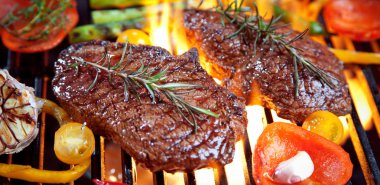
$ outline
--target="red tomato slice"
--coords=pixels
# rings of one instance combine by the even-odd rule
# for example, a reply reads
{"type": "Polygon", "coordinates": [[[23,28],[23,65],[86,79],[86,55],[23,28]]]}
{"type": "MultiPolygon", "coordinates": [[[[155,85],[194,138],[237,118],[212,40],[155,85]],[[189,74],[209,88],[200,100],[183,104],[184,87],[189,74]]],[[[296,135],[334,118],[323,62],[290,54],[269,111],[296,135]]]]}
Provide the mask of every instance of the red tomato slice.
{"type": "Polygon", "coordinates": [[[44,51],[52,48],[58,45],[65,37],[70,30],[74,28],[77,23],[79,19],[78,13],[76,9],[76,2],[73,0],[72,3],[73,7],[67,8],[62,16],[67,16],[68,20],[63,30],[56,31],[48,35],[48,38],[44,39],[41,39],[30,41],[12,35],[4,30],[2,34],[2,40],[4,44],[8,49],[19,52],[31,53],[44,51]]]}
{"type": "Polygon", "coordinates": [[[94,179],[92,180],[95,185],[129,185],[125,183],[113,182],[107,181],[103,181],[96,179],[94,179]]]}
{"type": "Polygon", "coordinates": [[[278,184],[269,179],[267,175],[272,176],[277,166],[283,161],[285,161],[296,155],[298,151],[304,151],[309,154],[314,164],[314,172],[309,178],[296,184],[298,185],[309,184],[344,184],[348,181],[352,174],[353,165],[350,160],[349,154],[344,151],[340,146],[318,135],[297,126],[285,123],[272,123],[265,128],[263,132],[259,137],[258,141],[255,148],[255,153],[253,159],[253,164],[254,170],[253,175],[257,184],[271,185],[278,184]]]}
{"type": "Polygon", "coordinates": [[[344,35],[354,40],[359,41],[368,41],[380,38],[380,1],[378,0],[330,0],[327,4],[324,9],[324,16],[327,26],[331,28],[335,32],[339,34],[344,35]]]}

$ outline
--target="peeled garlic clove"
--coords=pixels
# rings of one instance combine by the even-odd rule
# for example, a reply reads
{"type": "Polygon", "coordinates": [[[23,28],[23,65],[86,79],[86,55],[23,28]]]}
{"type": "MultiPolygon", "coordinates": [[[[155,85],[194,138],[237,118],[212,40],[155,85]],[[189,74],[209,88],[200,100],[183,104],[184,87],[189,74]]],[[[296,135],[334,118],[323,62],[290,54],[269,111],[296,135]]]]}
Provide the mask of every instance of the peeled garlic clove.
{"type": "Polygon", "coordinates": [[[280,163],[275,170],[275,171],[272,178],[275,182],[287,184],[291,184],[300,182],[306,179],[311,176],[314,170],[314,166],[313,162],[308,153],[304,151],[300,151],[293,157],[287,160],[280,163]]]}
{"type": "Polygon", "coordinates": [[[18,152],[30,144],[37,135],[38,131],[37,125],[38,111],[41,106],[40,103],[35,100],[33,89],[22,84],[8,74],[8,70],[0,70],[0,154],[9,154],[18,152]]]}

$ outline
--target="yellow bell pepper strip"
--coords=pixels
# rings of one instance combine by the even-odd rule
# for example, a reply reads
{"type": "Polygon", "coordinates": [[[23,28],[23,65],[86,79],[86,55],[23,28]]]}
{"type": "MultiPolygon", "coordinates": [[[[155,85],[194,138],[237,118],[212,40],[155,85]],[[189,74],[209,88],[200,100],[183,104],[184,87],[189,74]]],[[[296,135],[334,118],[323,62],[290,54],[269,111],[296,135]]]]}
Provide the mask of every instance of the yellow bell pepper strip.
{"type": "Polygon", "coordinates": [[[338,58],[346,64],[352,64],[350,63],[361,64],[380,64],[380,53],[361,52],[345,50],[337,49],[330,48],[330,51],[334,53],[338,58]]]}
{"type": "Polygon", "coordinates": [[[49,100],[45,99],[43,99],[36,97],[36,100],[39,101],[43,101],[44,103],[43,107],[42,108],[42,112],[44,112],[54,117],[59,122],[60,126],[61,126],[66,123],[71,121],[71,120],[70,116],[66,113],[67,112],[55,103],[49,100]]]}
{"type": "Polygon", "coordinates": [[[11,164],[6,164],[0,163],[0,176],[32,182],[49,183],[67,183],[75,180],[82,176],[86,171],[89,168],[91,161],[90,157],[88,160],[84,161],[80,164],[76,165],[72,168],[68,170],[64,171],[59,171],[43,170],[32,168],[31,166],[11,164]]]}

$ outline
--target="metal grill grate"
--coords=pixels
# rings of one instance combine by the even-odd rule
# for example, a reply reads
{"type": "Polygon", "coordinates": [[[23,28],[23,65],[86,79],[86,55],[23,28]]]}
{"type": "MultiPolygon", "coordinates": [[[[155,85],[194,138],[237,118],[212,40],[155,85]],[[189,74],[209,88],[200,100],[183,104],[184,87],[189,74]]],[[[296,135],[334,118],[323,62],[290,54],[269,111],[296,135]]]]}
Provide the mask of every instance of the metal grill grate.
{"type": "MultiPolygon", "coordinates": [[[[117,166],[107,163],[108,142],[96,135],[96,149],[92,157],[91,169],[74,184],[90,184],[93,178],[106,179],[106,171],[112,168],[119,168],[122,174],[122,180],[129,184],[151,184],[160,185],[179,184],[188,185],[211,184],[219,185],[230,184],[255,184],[252,175],[252,153],[256,138],[265,125],[280,120],[273,111],[256,106],[246,108],[255,111],[257,115],[249,115],[250,119],[256,120],[256,126],[249,122],[244,139],[236,144],[237,150],[234,162],[224,168],[212,169],[204,169],[190,172],[170,174],[163,172],[152,173],[136,165],[131,157],[119,149],[120,155],[117,166]]],[[[380,97],[378,84],[380,67],[372,65],[365,66],[351,65],[346,65],[345,74],[349,82],[350,88],[355,88],[355,92],[350,90],[353,100],[354,108],[352,114],[345,117],[343,121],[348,125],[350,137],[342,147],[349,153],[354,166],[353,176],[348,184],[380,184],[380,173],[376,160],[380,159],[380,119],[379,115],[380,97]],[[368,122],[373,125],[371,129],[365,130],[363,126],[364,122],[362,116],[366,110],[371,110],[372,114],[368,122]],[[364,99],[367,103],[363,110],[363,94],[365,95],[364,99]],[[363,93],[358,95],[356,87],[363,93]]],[[[58,53],[68,45],[67,39],[62,44],[50,51],[34,54],[22,54],[9,51],[4,46],[0,44],[0,67],[8,69],[10,73],[23,83],[36,89],[36,95],[45,98],[55,101],[55,98],[51,91],[51,80],[53,76],[53,63],[57,57],[58,53]]],[[[43,113],[39,118],[39,135],[31,145],[18,154],[0,156],[0,162],[30,165],[35,168],[55,170],[62,170],[70,168],[55,157],[53,150],[54,133],[59,127],[58,122],[43,113]]],[[[346,39],[338,38],[327,38],[326,42],[329,47],[361,50],[375,52],[380,52],[379,42],[365,43],[354,43],[346,39]]],[[[91,23],[89,11],[88,1],[78,1],[78,7],[80,14],[80,24],[91,23]]],[[[12,179],[0,178],[0,184],[35,184],[12,179]]]]}

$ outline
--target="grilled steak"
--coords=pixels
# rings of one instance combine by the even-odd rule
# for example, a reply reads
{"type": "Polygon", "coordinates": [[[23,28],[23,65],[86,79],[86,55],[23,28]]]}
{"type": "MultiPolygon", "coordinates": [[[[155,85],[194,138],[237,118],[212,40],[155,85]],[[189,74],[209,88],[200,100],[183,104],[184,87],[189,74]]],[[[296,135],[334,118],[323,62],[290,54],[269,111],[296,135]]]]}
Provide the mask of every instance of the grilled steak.
{"type": "Polygon", "coordinates": [[[181,94],[182,99],[192,105],[213,111],[219,114],[218,118],[201,114],[194,115],[198,126],[197,132],[185,118],[190,118],[187,112],[184,111],[185,117],[179,113],[175,105],[160,92],[157,102],[153,104],[148,90],[144,88],[137,88],[141,103],[136,96],[130,95],[128,100],[125,100],[123,82],[121,78],[115,76],[109,78],[108,73],[102,70],[99,74],[97,81],[91,90],[86,92],[96,75],[96,70],[90,65],[79,67],[77,72],[70,65],[76,62],[73,57],[78,57],[87,61],[97,61],[102,58],[106,49],[111,59],[111,67],[117,64],[121,57],[124,44],[101,41],[95,41],[74,45],[61,52],[58,60],[55,64],[56,74],[53,80],[53,90],[62,106],[68,111],[75,121],[82,122],[87,122],[88,126],[96,133],[111,139],[118,144],[139,163],[153,171],[164,170],[171,172],[192,170],[207,166],[224,165],[232,161],[236,142],[244,132],[246,121],[245,102],[224,88],[217,85],[199,65],[197,49],[193,49],[180,56],[173,56],[165,50],[159,47],[128,45],[127,54],[121,67],[115,71],[128,70],[137,70],[143,64],[148,71],[155,73],[167,69],[166,78],[162,83],[177,82],[202,85],[202,88],[182,89],[176,89],[176,93],[181,94]]]}
{"type": "MultiPolygon", "coordinates": [[[[351,111],[351,100],[348,92],[348,88],[343,75],[343,64],[325,47],[317,43],[306,37],[291,43],[297,48],[301,48],[300,53],[309,61],[332,77],[335,85],[331,88],[310,72],[305,67],[298,65],[299,80],[298,91],[299,96],[295,96],[294,70],[293,59],[288,52],[283,49],[276,47],[272,47],[271,43],[257,42],[257,54],[254,53],[254,49],[255,34],[244,32],[240,32],[238,36],[227,39],[226,37],[231,35],[238,30],[240,26],[226,21],[225,28],[221,23],[221,15],[215,12],[189,9],[184,12],[184,25],[186,30],[186,34],[192,46],[197,48],[200,52],[200,56],[204,56],[206,61],[201,61],[202,65],[210,75],[222,80],[224,86],[231,90],[237,95],[245,98],[247,104],[258,104],[263,105],[268,108],[275,109],[280,117],[286,118],[298,122],[302,121],[311,113],[318,110],[327,110],[339,115],[345,115],[351,111]]],[[[278,33],[286,33],[292,30],[290,28],[284,27],[277,30],[278,33]]],[[[293,31],[285,40],[289,40],[299,34],[293,31]]]]}

